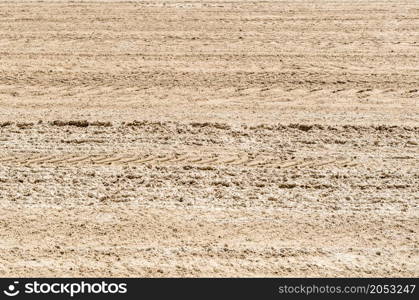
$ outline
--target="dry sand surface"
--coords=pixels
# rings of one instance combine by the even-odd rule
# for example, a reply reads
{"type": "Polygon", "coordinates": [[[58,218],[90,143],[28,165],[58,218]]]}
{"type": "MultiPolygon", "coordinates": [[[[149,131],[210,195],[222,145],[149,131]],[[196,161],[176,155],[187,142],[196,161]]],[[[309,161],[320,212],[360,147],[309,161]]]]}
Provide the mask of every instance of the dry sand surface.
{"type": "Polygon", "coordinates": [[[148,1],[144,2],[44,1],[0,1],[0,276],[419,276],[419,83],[419,4],[418,0],[228,1],[148,1]]]}

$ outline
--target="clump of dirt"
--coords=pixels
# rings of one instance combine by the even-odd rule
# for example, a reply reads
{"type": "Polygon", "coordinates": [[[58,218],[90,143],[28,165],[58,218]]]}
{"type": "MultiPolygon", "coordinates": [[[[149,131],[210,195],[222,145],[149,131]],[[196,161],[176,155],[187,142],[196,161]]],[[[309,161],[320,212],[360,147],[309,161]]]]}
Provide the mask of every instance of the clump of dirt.
{"type": "Polygon", "coordinates": [[[193,127],[202,127],[200,128],[207,127],[214,128],[224,130],[230,130],[231,128],[231,126],[227,124],[218,123],[202,122],[193,122],[189,124],[193,127]]]}
{"type": "Polygon", "coordinates": [[[58,120],[56,120],[49,123],[54,126],[65,126],[84,127],[92,126],[99,127],[112,127],[112,123],[109,121],[105,122],[99,121],[76,120],[64,121],[58,120]]]}
{"type": "Polygon", "coordinates": [[[0,127],[5,127],[10,126],[14,123],[10,121],[3,121],[5,122],[0,122],[0,127]]]}

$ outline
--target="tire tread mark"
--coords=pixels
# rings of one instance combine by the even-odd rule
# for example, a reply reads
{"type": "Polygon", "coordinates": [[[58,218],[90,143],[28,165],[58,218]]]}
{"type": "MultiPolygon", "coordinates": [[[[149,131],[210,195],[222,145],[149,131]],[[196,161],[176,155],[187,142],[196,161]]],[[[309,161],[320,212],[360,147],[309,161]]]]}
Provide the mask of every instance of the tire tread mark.
{"type": "Polygon", "coordinates": [[[312,160],[299,164],[298,164],[292,167],[301,168],[308,167],[312,166],[316,164],[316,160],[312,160]]]}
{"type": "Polygon", "coordinates": [[[130,158],[130,155],[129,157],[125,156],[120,157],[122,156],[116,157],[110,156],[110,157],[103,159],[95,160],[94,163],[97,164],[109,164],[111,163],[120,161],[122,159],[126,158],[130,158]]]}
{"type": "Polygon", "coordinates": [[[330,159],[330,160],[323,161],[316,164],[315,163],[315,167],[319,167],[332,164],[336,162],[338,160],[334,159],[330,159]]]}
{"type": "Polygon", "coordinates": [[[238,165],[242,165],[246,164],[249,160],[249,158],[246,154],[246,156],[242,156],[238,158],[238,160],[230,164],[231,165],[235,166],[238,165]]]}
{"type": "Polygon", "coordinates": [[[147,162],[151,162],[157,158],[156,156],[152,155],[151,155],[147,157],[142,159],[132,161],[132,163],[141,164],[147,162]]]}
{"type": "Polygon", "coordinates": [[[230,156],[230,158],[222,160],[223,161],[219,161],[220,164],[229,164],[234,162],[238,159],[236,158],[231,158],[230,156]]]}
{"type": "Polygon", "coordinates": [[[35,159],[41,158],[45,156],[43,155],[42,155],[36,154],[38,155],[30,156],[16,157],[14,161],[14,163],[19,164],[24,164],[28,163],[28,161],[35,159]]]}
{"type": "Polygon", "coordinates": [[[184,161],[188,159],[189,155],[185,154],[183,155],[181,155],[170,161],[172,163],[176,163],[184,161]]]}
{"type": "Polygon", "coordinates": [[[1,157],[0,162],[8,162],[12,161],[16,159],[16,157],[8,157],[4,158],[2,158],[1,157]]]}
{"type": "Polygon", "coordinates": [[[68,160],[67,159],[67,163],[71,163],[70,164],[74,163],[78,163],[86,160],[92,157],[94,155],[86,155],[84,156],[76,156],[75,158],[68,160]]]}
{"type": "Polygon", "coordinates": [[[253,158],[255,159],[250,159],[245,165],[250,167],[257,166],[261,166],[265,164],[266,164],[266,159],[258,158],[253,158]]]}
{"type": "Polygon", "coordinates": [[[119,165],[124,164],[140,164],[148,162],[152,164],[163,164],[167,165],[186,164],[195,164],[200,165],[207,164],[211,166],[219,165],[234,166],[253,167],[264,166],[270,168],[277,168],[282,169],[291,168],[322,167],[327,165],[340,166],[354,166],[360,163],[350,158],[316,158],[284,160],[280,160],[272,156],[271,157],[263,156],[250,157],[246,154],[242,154],[225,153],[227,156],[221,156],[216,153],[199,154],[195,153],[169,154],[158,155],[146,154],[132,154],[120,155],[116,153],[115,154],[99,155],[81,155],[75,154],[55,155],[35,154],[23,155],[19,154],[7,156],[0,158],[0,163],[25,164],[76,164],[82,162],[86,162],[97,165],[108,165],[114,163],[119,165]]]}
{"type": "Polygon", "coordinates": [[[160,163],[169,162],[174,159],[177,158],[173,155],[168,155],[168,156],[161,158],[157,160],[156,159],[156,163],[160,163]]]}
{"type": "Polygon", "coordinates": [[[141,159],[144,156],[138,155],[134,155],[133,157],[126,159],[128,160],[121,161],[119,162],[124,164],[126,163],[128,164],[137,160],[141,159]]]}
{"type": "Polygon", "coordinates": [[[27,164],[38,163],[42,163],[48,160],[56,158],[57,157],[53,155],[50,155],[46,156],[42,156],[39,158],[27,160],[25,163],[27,164]]]}
{"type": "Polygon", "coordinates": [[[304,160],[292,160],[287,163],[287,162],[279,164],[280,165],[276,165],[277,168],[283,169],[292,167],[296,166],[305,162],[304,160]]]}
{"type": "Polygon", "coordinates": [[[190,160],[188,160],[185,162],[192,163],[196,163],[201,161],[204,159],[201,157],[197,157],[199,158],[194,158],[190,160]]]}
{"type": "Polygon", "coordinates": [[[217,164],[216,163],[219,158],[217,157],[215,157],[213,158],[204,159],[204,160],[198,162],[198,164],[202,165],[205,164],[215,164],[213,163],[217,164]]]}
{"type": "Polygon", "coordinates": [[[58,157],[44,161],[43,163],[56,163],[65,162],[65,161],[74,157],[74,155],[69,155],[62,157],[58,157]]]}

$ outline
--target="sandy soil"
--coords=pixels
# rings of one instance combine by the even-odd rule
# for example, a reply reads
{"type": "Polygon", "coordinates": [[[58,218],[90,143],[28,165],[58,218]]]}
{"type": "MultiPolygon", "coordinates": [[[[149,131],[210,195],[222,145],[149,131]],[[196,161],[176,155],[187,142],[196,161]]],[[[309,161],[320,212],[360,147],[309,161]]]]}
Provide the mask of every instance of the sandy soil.
{"type": "Polygon", "coordinates": [[[136,2],[0,1],[0,276],[386,276],[419,276],[419,83],[419,3],[415,1],[327,1],[166,1],[136,2]]]}

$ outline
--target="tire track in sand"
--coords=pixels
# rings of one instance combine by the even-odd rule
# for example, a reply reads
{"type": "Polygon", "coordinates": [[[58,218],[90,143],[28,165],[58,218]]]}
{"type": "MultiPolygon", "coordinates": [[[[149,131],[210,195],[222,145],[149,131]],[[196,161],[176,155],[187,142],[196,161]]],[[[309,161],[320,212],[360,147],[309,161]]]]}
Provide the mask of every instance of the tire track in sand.
{"type": "Polygon", "coordinates": [[[293,168],[297,169],[310,168],[331,167],[354,166],[359,163],[353,159],[347,157],[331,158],[322,158],[314,157],[290,159],[277,158],[274,156],[258,155],[250,157],[246,154],[240,153],[191,153],[178,154],[172,153],[158,154],[119,154],[119,153],[87,155],[72,153],[58,154],[54,155],[46,154],[24,154],[6,155],[0,158],[0,166],[15,165],[61,166],[66,165],[78,166],[85,165],[139,165],[144,164],[166,166],[183,166],[187,165],[196,166],[225,167],[267,168],[289,169],[293,168]]]}

